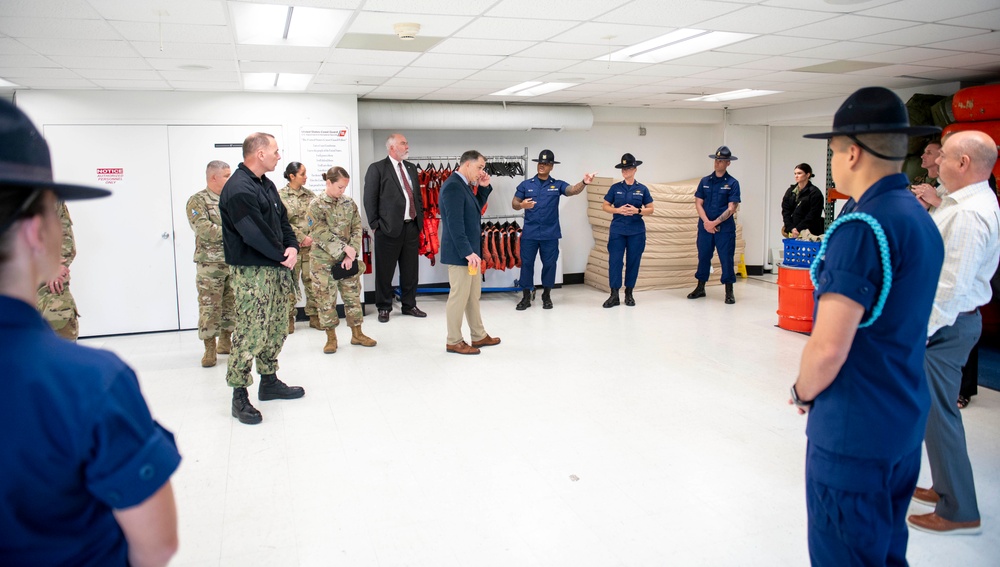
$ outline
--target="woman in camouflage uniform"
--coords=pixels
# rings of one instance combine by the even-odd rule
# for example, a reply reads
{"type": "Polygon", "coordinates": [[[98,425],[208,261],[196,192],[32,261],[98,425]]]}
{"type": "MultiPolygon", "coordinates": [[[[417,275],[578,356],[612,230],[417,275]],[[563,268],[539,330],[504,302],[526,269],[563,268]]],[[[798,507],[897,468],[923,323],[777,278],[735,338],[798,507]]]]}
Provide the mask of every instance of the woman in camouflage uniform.
{"type": "Polygon", "coordinates": [[[308,212],[312,223],[310,233],[313,239],[311,273],[320,325],[327,333],[327,341],[322,352],[329,354],[337,351],[337,340],[335,329],[339,323],[336,307],[338,289],[343,300],[347,321],[352,331],[351,344],[372,347],[376,345],[376,341],[364,335],[361,329],[363,314],[360,298],[362,290],[359,275],[365,271],[364,265],[357,257],[361,244],[361,220],[357,206],[353,200],[343,194],[350,179],[347,171],[340,167],[334,167],[322,175],[326,183],[326,191],[311,202],[308,212]],[[331,269],[335,262],[345,269],[350,269],[354,262],[358,262],[358,274],[339,280],[332,278],[331,269]]]}

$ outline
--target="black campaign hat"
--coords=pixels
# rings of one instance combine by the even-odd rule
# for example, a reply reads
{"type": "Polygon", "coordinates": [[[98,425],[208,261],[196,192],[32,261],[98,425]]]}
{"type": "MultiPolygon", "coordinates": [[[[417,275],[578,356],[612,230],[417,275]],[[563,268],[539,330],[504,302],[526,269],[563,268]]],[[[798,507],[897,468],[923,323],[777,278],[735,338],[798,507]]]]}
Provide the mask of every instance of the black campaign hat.
{"type": "Polygon", "coordinates": [[[854,136],[864,134],[883,134],[898,133],[913,136],[921,136],[940,132],[942,130],[935,126],[911,126],[906,108],[902,100],[893,92],[883,87],[866,87],[856,91],[847,98],[834,115],[833,130],[829,132],[807,134],[802,137],[816,139],[827,139],[837,136],[854,136]]]}
{"type": "Polygon", "coordinates": [[[722,145],[724,146],[720,146],[714,154],[707,156],[713,159],[726,160],[734,161],[739,159],[732,155],[731,151],[728,146],[722,145]]]}
{"type": "Polygon", "coordinates": [[[538,159],[532,159],[532,161],[537,162],[541,164],[559,164],[560,162],[554,160],[554,153],[550,150],[547,149],[540,152],[538,159]]]}
{"type": "Polygon", "coordinates": [[[636,167],[642,164],[643,162],[635,159],[633,155],[629,153],[625,153],[622,157],[620,163],[614,167],[618,169],[632,168],[636,167]]]}
{"type": "Polygon", "coordinates": [[[42,189],[52,190],[61,200],[80,200],[107,196],[112,193],[105,189],[53,182],[53,178],[48,144],[25,114],[7,101],[0,101],[0,186],[7,188],[23,188],[27,191],[42,189]]]}

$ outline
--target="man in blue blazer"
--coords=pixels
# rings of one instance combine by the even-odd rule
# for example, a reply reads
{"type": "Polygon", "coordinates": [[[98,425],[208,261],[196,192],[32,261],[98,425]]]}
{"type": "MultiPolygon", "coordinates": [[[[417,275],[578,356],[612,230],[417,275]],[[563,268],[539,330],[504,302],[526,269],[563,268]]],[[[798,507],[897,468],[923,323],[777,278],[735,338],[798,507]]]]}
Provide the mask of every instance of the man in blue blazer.
{"type": "Polygon", "coordinates": [[[392,306],[392,279],[398,263],[400,273],[399,280],[401,292],[402,314],[424,318],[427,314],[417,308],[415,299],[419,273],[419,244],[423,213],[419,181],[416,166],[406,160],[409,154],[408,142],[403,134],[393,133],[386,141],[387,157],[370,165],[365,176],[363,202],[369,225],[374,233],[374,271],[376,283],[375,296],[379,322],[388,322],[392,306]]]}
{"type": "Polygon", "coordinates": [[[480,347],[498,345],[501,340],[487,334],[480,315],[481,275],[481,225],[482,211],[492,190],[489,175],[484,171],[486,163],[482,154],[474,150],[468,150],[462,155],[459,166],[445,182],[440,190],[439,205],[441,215],[440,230],[441,244],[440,251],[442,263],[448,265],[450,290],[446,308],[446,316],[448,333],[446,347],[447,352],[469,355],[480,354],[480,347]],[[472,341],[471,345],[465,342],[462,333],[463,313],[468,321],[472,341]]]}

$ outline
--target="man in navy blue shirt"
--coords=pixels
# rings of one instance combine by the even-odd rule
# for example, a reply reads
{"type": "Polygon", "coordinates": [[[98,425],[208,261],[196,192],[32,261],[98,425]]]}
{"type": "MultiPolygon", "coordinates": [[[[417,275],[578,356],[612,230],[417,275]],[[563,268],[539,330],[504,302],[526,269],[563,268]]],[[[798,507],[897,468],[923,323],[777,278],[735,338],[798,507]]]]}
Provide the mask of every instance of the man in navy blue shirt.
{"type": "Polygon", "coordinates": [[[592,182],[596,173],[584,174],[582,181],[571,187],[567,182],[550,177],[554,164],[558,164],[551,150],[543,150],[534,161],[538,163],[536,176],[521,182],[516,189],[512,204],[513,210],[524,210],[524,224],[519,242],[521,265],[519,280],[523,296],[515,309],[524,311],[531,306],[531,293],[534,288],[534,265],[536,257],[540,251],[542,264],[543,309],[553,308],[550,293],[555,284],[555,273],[559,250],[558,241],[561,237],[559,218],[559,197],[578,195],[592,182]]]}
{"type": "Polygon", "coordinates": [[[838,189],[856,200],[855,218],[842,217],[829,231],[814,276],[816,302],[814,331],[803,351],[799,375],[791,390],[791,400],[803,414],[808,410],[806,472],[809,552],[813,565],[904,565],[908,534],[904,518],[919,474],[922,441],[929,408],[929,395],[923,367],[927,326],[944,255],[942,239],[932,220],[908,191],[909,181],[900,171],[910,135],[925,135],[939,130],[934,127],[910,127],[905,106],[895,94],[881,87],[863,88],[851,95],[835,114],[833,131],[805,137],[830,139],[832,175],[838,189]]]}
{"type": "Polygon", "coordinates": [[[698,266],[695,276],[698,281],[696,288],[687,297],[693,299],[705,297],[705,284],[708,279],[713,252],[717,250],[721,266],[721,281],[725,286],[725,303],[731,304],[735,303],[733,288],[735,281],[734,259],[736,238],[736,223],[733,217],[741,201],[739,182],[727,172],[730,162],[738,159],[727,146],[720,146],[710,158],[714,159],[714,172],[700,180],[695,193],[696,208],[699,216],[697,238],[698,266]]]}

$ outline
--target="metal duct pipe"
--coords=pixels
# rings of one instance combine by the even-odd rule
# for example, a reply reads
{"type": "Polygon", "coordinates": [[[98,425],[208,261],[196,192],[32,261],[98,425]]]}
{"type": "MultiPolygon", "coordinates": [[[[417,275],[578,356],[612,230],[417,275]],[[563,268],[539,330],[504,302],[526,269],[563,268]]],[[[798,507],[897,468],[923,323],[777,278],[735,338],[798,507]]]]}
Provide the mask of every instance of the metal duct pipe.
{"type": "Polygon", "coordinates": [[[589,130],[593,124],[593,111],[587,106],[527,105],[508,105],[500,103],[458,103],[372,101],[360,100],[358,104],[358,123],[360,129],[385,130],[528,130],[536,129],[549,130],[589,130]]]}

